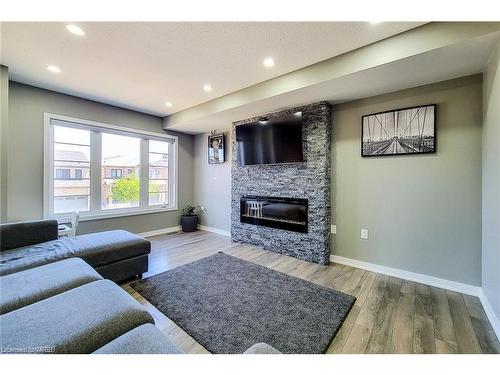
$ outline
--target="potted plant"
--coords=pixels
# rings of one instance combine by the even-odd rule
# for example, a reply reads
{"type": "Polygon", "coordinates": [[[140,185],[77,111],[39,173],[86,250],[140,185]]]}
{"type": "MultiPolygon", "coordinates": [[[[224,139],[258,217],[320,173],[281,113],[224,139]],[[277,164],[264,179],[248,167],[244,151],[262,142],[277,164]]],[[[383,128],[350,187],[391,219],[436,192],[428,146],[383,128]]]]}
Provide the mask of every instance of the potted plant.
{"type": "Polygon", "coordinates": [[[188,202],[182,211],[181,221],[182,231],[185,232],[192,232],[197,230],[198,222],[199,220],[198,215],[204,213],[205,209],[199,206],[194,206],[188,202]]]}

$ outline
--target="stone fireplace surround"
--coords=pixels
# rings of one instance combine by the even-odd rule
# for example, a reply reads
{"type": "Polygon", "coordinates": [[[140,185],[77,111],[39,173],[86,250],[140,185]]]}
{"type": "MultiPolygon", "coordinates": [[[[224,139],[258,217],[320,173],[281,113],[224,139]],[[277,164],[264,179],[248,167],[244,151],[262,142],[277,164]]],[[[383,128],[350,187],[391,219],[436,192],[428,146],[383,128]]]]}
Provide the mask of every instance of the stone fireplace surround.
{"type": "Polygon", "coordinates": [[[233,241],[253,244],[278,253],[321,264],[328,264],[330,252],[331,192],[331,106],[326,102],[320,102],[277,112],[269,113],[233,123],[231,138],[232,155],[231,166],[232,191],[231,212],[231,236],[233,241]],[[302,111],[303,121],[303,131],[304,163],[273,165],[239,166],[237,159],[235,131],[236,126],[255,121],[264,116],[270,118],[277,117],[302,111]],[[240,198],[248,195],[308,199],[308,233],[300,233],[286,230],[254,225],[240,222],[240,198]]]}

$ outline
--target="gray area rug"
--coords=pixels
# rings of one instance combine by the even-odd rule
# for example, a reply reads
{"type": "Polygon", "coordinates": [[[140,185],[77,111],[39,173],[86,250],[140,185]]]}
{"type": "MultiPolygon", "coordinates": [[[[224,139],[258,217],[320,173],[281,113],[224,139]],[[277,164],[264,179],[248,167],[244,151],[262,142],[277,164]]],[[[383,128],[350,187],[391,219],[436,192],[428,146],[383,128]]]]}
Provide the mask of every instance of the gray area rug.
{"type": "Polygon", "coordinates": [[[134,289],[208,350],[213,353],[241,353],[257,342],[265,342],[284,353],[325,353],[355,301],[355,297],[242,260],[221,252],[214,255],[131,284],[134,289]]]}

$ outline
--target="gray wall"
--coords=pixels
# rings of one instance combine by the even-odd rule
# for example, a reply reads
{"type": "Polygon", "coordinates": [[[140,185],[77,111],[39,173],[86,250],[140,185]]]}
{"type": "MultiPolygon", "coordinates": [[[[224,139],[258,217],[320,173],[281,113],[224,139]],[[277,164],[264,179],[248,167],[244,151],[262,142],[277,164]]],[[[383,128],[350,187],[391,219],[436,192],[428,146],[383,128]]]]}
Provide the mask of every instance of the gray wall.
{"type": "Polygon", "coordinates": [[[206,207],[206,214],[200,216],[200,224],[225,231],[230,231],[231,224],[230,220],[231,200],[231,149],[230,130],[224,131],[226,146],[226,162],[218,165],[209,165],[207,156],[208,150],[208,143],[207,138],[209,134],[200,134],[195,136],[194,141],[194,192],[193,204],[206,207]]]}
{"type": "MultiPolygon", "coordinates": [[[[481,180],[482,84],[480,75],[476,75],[333,106],[333,142],[332,187],[334,200],[332,208],[333,223],[337,223],[337,235],[333,237],[332,252],[337,255],[476,285],[481,285],[481,180]],[[362,115],[385,110],[429,103],[438,103],[438,153],[433,155],[367,158],[360,158],[360,124],[362,115]],[[370,240],[360,240],[360,227],[370,229],[370,240]]],[[[491,241],[483,245],[483,254],[488,264],[483,265],[490,287],[491,294],[499,288],[498,204],[498,147],[489,146],[490,161],[485,167],[490,174],[488,191],[492,197],[483,203],[489,216],[489,234],[491,241]]],[[[206,205],[215,202],[225,202],[230,187],[222,184],[206,184],[207,175],[200,177],[199,173],[214,170],[206,164],[206,136],[196,136],[195,157],[196,172],[195,177],[195,204],[206,205]]],[[[206,221],[213,227],[226,230],[230,212],[223,203],[224,209],[208,209],[206,221]]],[[[490,109],[491,125],[485,137],[498,146],[498,105],[490,109]]],[[[230,181],[230,171],[222,168],[216,171],[216,181],[230,181]]],[[[499,95],[499,77],[495,82],[495,96],[499,95]]],[[[497,98],[490,103],[499,103],[497,98]]]]}
{"type": "Polygon", "coordinates": [[[333,221],[337,226],[336,244],[333,248],[336,255],[475,285],[481,285],[481,155],[482,109],[482,80],[480,75],[468,77],[420,87],[334,106],[333,121],[335,149],[333,159],[334,181],[336,192],[336,200],[333,221]],[[432,155],[366,158],[360,158],[360,124],[362,115],[393,109],[432,103],[437,104],[437,116],[438,152],[432,155]],[[360,240],[360,228],[367,228],[370,232],[369,240],[360,240]]]}
{"type": "Polygon", "coordinates": [[[500,42],[492,55],[484,77],[484,118],[483,143],[483,200],[482,204],[483,212],[482,218],[483,222],[482,276],[483,292],[487,298],[496,316],[497,335],[500,334],[500,209],[500,42]]]}
{"type": "MultiPolygon", "coordinates": [[[[43,217],[43,150],[44,112],[47,112],[160,133],[165,133],[161,128],[162,119],[157,117],[46,90],[13,82],[10,82],[9,99],[9,116],[8,202],[7,213],[9,221],[39,219],[43,217]]],[[[82,222],[79,227],[79,233],[84,233],[119,228],[138,233],[171,227],[179,224],[179,211],[168,212],[82,222]]],[[[193,198],[193,139],[191,135],[169,132],[179,136],[179,197],[178,206],[181,207],[193,198]]]]}
{"type": "Polygon", "coordinates": [[[8,102],[9,84],[8,69],[6,66],[0,65],[0,223],[6,221],[7,217],[7,159],[8,155],[7,151],[8,139],[8,102]]]}

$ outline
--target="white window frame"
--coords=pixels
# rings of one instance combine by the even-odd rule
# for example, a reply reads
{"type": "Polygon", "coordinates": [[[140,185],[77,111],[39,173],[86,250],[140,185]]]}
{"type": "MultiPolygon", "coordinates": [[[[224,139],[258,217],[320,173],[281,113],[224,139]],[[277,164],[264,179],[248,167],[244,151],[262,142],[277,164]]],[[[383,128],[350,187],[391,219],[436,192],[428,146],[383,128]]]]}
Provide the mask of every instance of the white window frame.
{"type": "Polygon", "coordinates": [[[62,221],[67,219],[70,213],[55,214],[53,210],[54,194],[54,132],[50,120],[58,120],[73,123],[74,127],[91,131],[90,150],[91,154],[90,173],[90,212],[80,212],[80,220],[84,221],[171,211],[178,210],[178,137],[176,136],[141,130],[70,117],[58,114],[44,113],[44,179],[43,200],[44,218],[56,219],[62,221]],[[128,136],[134,136],[141,139],[141,194],[139,207],[112,209],[102,210],[101,205],[101,136],[102,132],[128,136]],[[149,166],[149,140],[169,141],[168,165],[169,195],[169,205],[148,206],[149,166]]]}

